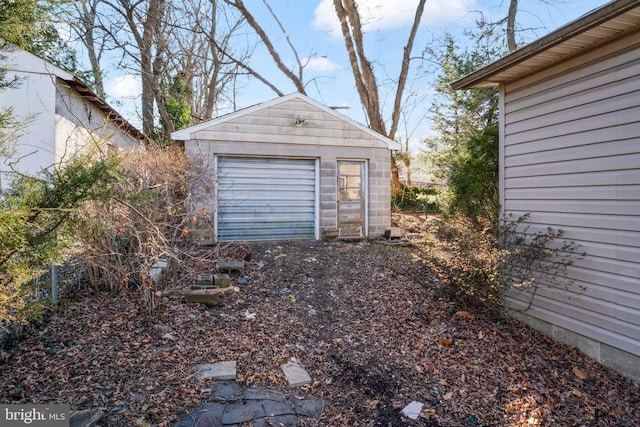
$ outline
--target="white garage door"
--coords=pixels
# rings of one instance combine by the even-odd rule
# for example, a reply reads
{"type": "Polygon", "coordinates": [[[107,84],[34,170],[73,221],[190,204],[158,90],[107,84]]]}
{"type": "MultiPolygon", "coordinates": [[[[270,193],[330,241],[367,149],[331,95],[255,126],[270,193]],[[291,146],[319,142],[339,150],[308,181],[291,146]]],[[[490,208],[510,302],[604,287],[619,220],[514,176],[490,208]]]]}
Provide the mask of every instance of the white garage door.
{"type": "Polygon", "coordinates": [[[218,157],[218,204],[217,223],[218,241],[284,240],[293,239],[314,239],[316,226],[316,161],[311,159],[250,158],[243,157],[218,157]]]}

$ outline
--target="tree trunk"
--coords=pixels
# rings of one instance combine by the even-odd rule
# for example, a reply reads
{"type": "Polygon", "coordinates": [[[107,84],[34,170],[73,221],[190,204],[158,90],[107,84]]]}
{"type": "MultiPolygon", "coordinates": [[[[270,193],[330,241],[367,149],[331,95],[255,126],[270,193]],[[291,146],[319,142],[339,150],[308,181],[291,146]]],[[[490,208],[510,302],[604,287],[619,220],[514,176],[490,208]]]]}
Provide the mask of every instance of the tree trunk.
{"type": "MultiPolygon", "coordinates": [[[[143,23],[143,31],[141,41],[139,45],[141,62],[142,86],[142,116],[143,132],[150,136],[153,132],[155,123],[154,118],[154,103],[157,99],[159,86],[159,77],[156,73],[157,62],[160,61],[162,48],[158,41],[162,19],[164,12],[166,0],[150,0],[148,6],[146,15],[147,19],[143,23]]],[[[161,108],[160,103],[158,103],[158,108],[161,108]]]]}
{"type": "Polygon", "coordinates": [[[518,4],[518,0],[510,0],[507,18],[507,29],[506,34],[509,53],[517,49],[517,46],[515,38],[515,30],[516,16],[518,4]]]}
{"type": "Polygon", "coordinates": [[[386,136],[385,124],[382,118],[377,84],[372,65],[366,56],[364,51],[362,27],[355,0],[334,0],[334,6],[340,23],[354,78],[357,89],[371,128],[372,129],[386,136]]]}
{"type": "Polygon", "coordinates": [[[87,50],[87,53],[91,68],[91,74],[93,78],[94,88],[97,95],[104,99],[105,95],[102,71],[100,61],[100,55],[97,51],[95,36],[96,22],[96,13],[97,5],[101,0],[82,1],[77,7],[81,8],[80,15],[81,27],[83,31],[83,35],[80,39],[87,50]]]}
{"type": "MultiPolygon", "coordinates": [[[[404,92],[410,66],[411,54],[415,38],[424,10],[426,0],[420,0],[417,6],[414,21],[404,50],[400,73],[398,77],[390,128],[387,133],[380,103],[377,83],[372,66],[365,53],[363,41],[362,25],[355,0],[334,0],[334,6],[340,23],[357,89],[371,128],[391,139],[395,139],[403,104],[404,92]]],[[[396,157],[392,156],[391,160],[392,166],[391,172],[392,184],[392,189],[394,193],[401,191],[401,185],[399,175],[399,170],[396,157]]]]}

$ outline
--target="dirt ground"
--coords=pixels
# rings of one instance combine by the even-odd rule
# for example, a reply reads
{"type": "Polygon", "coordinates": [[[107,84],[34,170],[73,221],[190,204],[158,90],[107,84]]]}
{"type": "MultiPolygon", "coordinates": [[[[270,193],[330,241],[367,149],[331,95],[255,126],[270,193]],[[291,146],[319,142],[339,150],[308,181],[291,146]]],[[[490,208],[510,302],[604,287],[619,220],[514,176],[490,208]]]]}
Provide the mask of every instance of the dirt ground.
{"type": "Polygon", "coordinates": [[[244,258],[248,260],[245,275],[232,280],[238,291],[224,296],[221,306],[212,308],[184,302],[179,296],[158,298],[156,313],[147,317],[141,309],[137,292],[118,296],[80,292],[74,302],[66,304],[47,323],[25,335],[17,345],[0,353],[0,401],[6,403],[35,402],[67,403],[74,408],[103,408],[102,426],[169,425],[183,413],[210,400],[212,382],[196,383],[190,368],[197,364],[236,359],[239,383],[281,391],[287,395],[326,399],[327,407],[318,417],[299,419],[302,426],[640,426],[640,388],[628,380],[590,360],[573,348],[561,345],[515,321],[491,322],[443,298],[442,284],[416,247],[382,241],[260,243],[203,249],[179,271],[177,287],[192,283],[196,273],[208,272],[216,259],[244,258]],[[313,384],[294,389],[289,388],[279,366],[295,357],[313,378],[313,384]],[[424,404],[421,416],[415,421],[402,416],[401,409],[414,400],[424,404]]]}

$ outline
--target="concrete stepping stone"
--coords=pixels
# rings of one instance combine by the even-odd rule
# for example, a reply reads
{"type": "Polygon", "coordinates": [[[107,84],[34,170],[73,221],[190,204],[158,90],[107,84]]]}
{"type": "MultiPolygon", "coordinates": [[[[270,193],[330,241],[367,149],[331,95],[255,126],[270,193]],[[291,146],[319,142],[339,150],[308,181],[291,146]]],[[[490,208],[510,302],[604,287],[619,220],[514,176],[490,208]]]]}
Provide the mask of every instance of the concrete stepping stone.
{"type": "Polygon", "coordinates": [[[223,424],[238,424],[250,421],[257,418],[263,418],[267,416],[262,405],[262,402],[258,401],[249,401],[245,402],[233,403],[227,405],[222,415],[221,420],[223,424]]]}
{"type": "Polygon", "coordinates": [[[288,382],[290,387],[295,387],[311,383],[311,379],[309,375],[303,367],[299,363],[297,360],[292,358],[290,361],[281,365],[281,368],[288,382]]]}
{"type": "Polygon", "coordinates": [[[235,380],[237,371],[236,370],[236,361],[224,361],[211,364],[203,364],[197,365],[192,369],[196,374],[198,380],[206,379],[225,380],[235,380]]]}
{"type": "Polygon", "coordinates": [[[303,400],[294,400],[295,410],[297,415],[312,417],[318,415],[324,410],[325,406],[325,402],[320,399],[307,399],[303,400]]]}
{"type": "Polygon", "coordinates": [[[245,392],[240,384],[233,380],[222,380],[216,382],[214,389],[212,394],[215,399],[226,400],[236,400],[240,399],[245,398],[245,392]]]}

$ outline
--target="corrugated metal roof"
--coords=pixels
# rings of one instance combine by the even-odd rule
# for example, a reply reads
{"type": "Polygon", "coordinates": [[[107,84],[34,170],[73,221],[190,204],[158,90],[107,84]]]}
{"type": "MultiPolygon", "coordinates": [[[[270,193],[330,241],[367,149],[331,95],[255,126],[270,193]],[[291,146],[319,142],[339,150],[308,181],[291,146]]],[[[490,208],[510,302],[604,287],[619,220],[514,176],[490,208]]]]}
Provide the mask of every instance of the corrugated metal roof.
{"type": "Polygon", "coordinates": [[[588,50],[626,34],[640,30],[640,2],[636,0],[617,0],[600,7],[538,40],[517,50],[502,58],[465,76],[450,85],[455,89],[464,89],[486,87],[516,80],[567,58],[588,50]]]}

